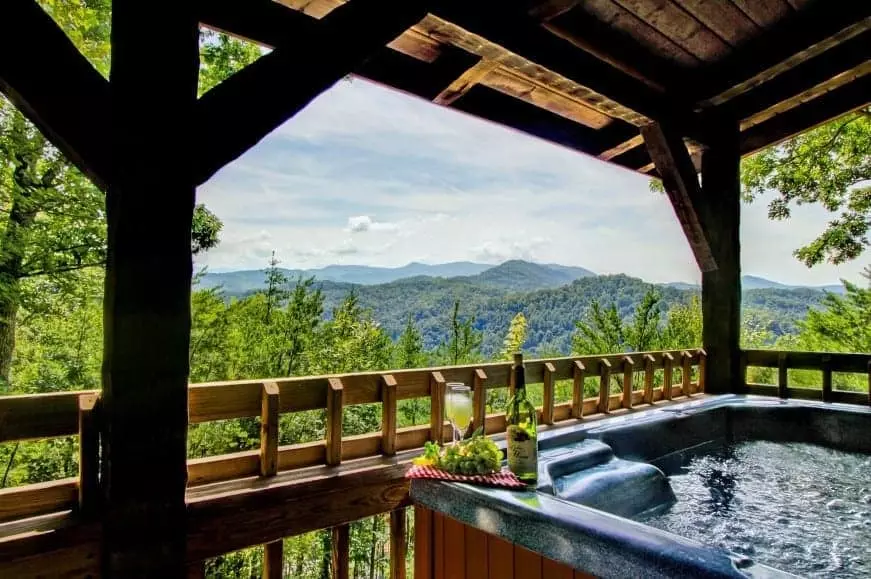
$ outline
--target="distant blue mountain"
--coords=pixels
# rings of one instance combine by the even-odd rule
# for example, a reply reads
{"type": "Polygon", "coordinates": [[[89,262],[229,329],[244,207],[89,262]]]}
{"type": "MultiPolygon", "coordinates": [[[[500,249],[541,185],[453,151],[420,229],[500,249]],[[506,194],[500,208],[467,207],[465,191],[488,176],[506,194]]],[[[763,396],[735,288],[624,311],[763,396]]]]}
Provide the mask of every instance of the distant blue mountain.
{"type": "MultiPolygon", "coordinates": [[[[305,270],[281,269],[292,280],[299,276],[311,277],[324,281],[361,285],[377,285],[415,277],[444,278],[461,278],[466,281],[496,288],[521,291],[558,287],[584,277],[595,276],[593,272],[580,267],[551,264],[539,264],[518,260],[512,260],[499,265],[465,262],[456,262],[432,265],[414,262],[401,267],[390,268],[352,265],[348,266],[332,265],[322,268],[305,270]]],[[[221,286],[228,295],[240,295],[263,287],[265,270],[244,270],[221,273],[207,273],[199,281],[198,288],[209,288],[221,286]]]]}
{"type": "MultiPolygon", "coordinates": [[[[843,285],[839,284],[833,284],[817,286],[788,285],[757,276],[746,275],[742,277],[742,290],[773,289],[788,290],[807,289],[842,294],[845,292],[843,285]]],[[[663,285],[681,290],[700,289],[699,285],[682,282],[671,282],[663,285]]]]}

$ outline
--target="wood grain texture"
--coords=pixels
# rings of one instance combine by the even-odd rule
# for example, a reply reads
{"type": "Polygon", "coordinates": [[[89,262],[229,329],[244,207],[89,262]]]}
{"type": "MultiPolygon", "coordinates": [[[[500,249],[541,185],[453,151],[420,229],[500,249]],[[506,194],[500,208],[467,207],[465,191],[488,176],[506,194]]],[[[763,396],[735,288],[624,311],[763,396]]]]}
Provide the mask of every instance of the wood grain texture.
{"type": "Polygon", "coordinates": [[[434,103],[445,106],[448,106],[468,92],[471,88],[499,66],[497,62],[481,58],[475,65],[468,69],[433,99],[434,103]]]}
{"type": "Polygon", "coordinates": [[[397,380],[390,374],[383,375],[382,394],[382,427],[381,450],[384,455],[393,456],[396,452],[397,422],[397,380]]]}
{"type": "Polygon", "coordinates": [[[600,363],[600,372],[598,410],[601,413],[606,414],[610,412],[609,395],[610,397],[610,381],[611,365],[610,361],[603,359],[600,363]]]}
{"type": "Polygon", "coordinates": [[[484,426],[486,418],[486,387],[487,377],[486,372],[482,369],[478,368],[475,372],[473,380],[473,420],[472,429],[475,430],[484,426]]]}
{"type": "Polygon", "coordinates": [[[578,419],[583,418],[584,412],[583,395],[584,397],[584,383],[586,367],[582,361],[576,360],[573,366],[573,390],[570,417],[578,419]]]}
{"type": "Polygon", "coordinates": [[[264,545],[263,562],[263,568],[262,575],[263,579],[283,579],[283,540],[279,540],[268,543],[264,545]]]}
{"type": "Polygon", "coordinates": [[[669,353],[664,356],[663,377],[663,381],[662,392],[664,400],[671,400],[672,396],[673,372],[674,357],[669,353]]]}
{"type": "Polygon", "coordinates": [[[692,396],[691,387],[692,381],[691,377],[692,365],[692,355],[688,352],[685,351],[681,353],[682,367],[682,393],[687,396],[692,396]]]}
{"type": "Polygon", "coordinates": [[[344,389],[341,380],[337,378],[331,378],[329,381],[329,387],[327,400],[326,429],[326,461],[328,465],[333,466],[338,465],[342,460],[342,452],[343,448],[342,439],[343,412],[344,402],[344,389]]]}
{"type": "Polygon", "coordinates": [[[644,381],[644,387],[643,402],[646,404],[653,404],[653,393],[654,377],[655,373],[654,366],[655,359],[649,354],[645,354],[643,357],[645,374],[644,381]]]}
{"type": "Polygon", "coordinates": [[[465,548],[466,555],[465,560],[465,575],[467,579],[488,578],[488,535],[482,531],[464,524],[465,548]]]}
{"type": "Polygon", "coordinates": [[[442,555],[444,560],[444,577],[447,579],[466,579],[465,569],[467,556],[465,538],[464,525],[460,522],[449,517],[444,517],[443,527],[444,539],[444,551],[442,555]]]}
{"type": "Polygon", "coordinates": [[[487,541],[488,555],[488,579],[502,579],[514,577],[514,559],[513,552],[514,548],[512,544],[500,538],[490,534],[487,541]]]}
{"type": "Polygon", "coordinates": [[[430,440],[439,443],[443,442],[444,422],[444,397],[446,380],[441,371],[435,371],[430,374],[430,393],[431,411],[430,434],[430,440]]]}
{"type": "Polygon", "coordinates": [[[79,499],[78,478],[72,477],[54,481],[31,484],[19,487],[12,487],[0,489],[0,522],[8,521],[76,508],[79,499]]]}
{"type": "Polygon", "coordinates": [[[623,376],[622,387],[622,399],[621,404],[623,408],[631,409],[633,404],[632,396],[633,392],[634,360],[629,356],[625,356],[622,365],[623,376]]]}
{"type": "Polygon", "coordinates": [[[433,547],[434,542],[433,529],[433,514],[431,510],[418,506],[414,506],[414,579],[432,579],[434,558],[433,547]]]}
{"type": "Polygon", "coordinates": [[[732,2],[728,0],[680,0],[679,5],[730,45],[734,47],[739,45],[762,32],[761,28],[732,2]]]}
{"type": "Polygon", "coordinates": [[[350,575],[349,570],[350,530],[349,525],[341,525],[332,528],[331,554],[332,576],[335,579],[349,579],[350,575]]]}
{"type": "Polygon", "coordinates": [[[279,416],[279,387],[273,382],[265,382],[262,386],[262,401],[260,437],[260,476],[272,476],[276,474],[278,469],[279,416]]]}
{"type": "Polygon", "coordinates": [[[101,492],[99,476],[100,413],[100,400],[98,394],[87,394],[79,396],[79,470],[78,493],[78,506],[79,512],[83,517],[90,518],[98,512],[101,502],[101,492]]]}
{"type": "Polygon", "coordinates": [[[390,579],[406,579],[406,561],[407,549],[406,508],[401,508],[390,511],[390,579]]]}
{"type": "Polygon", "coordinates": [[[445,564],[445,536],[444,531],[445,515],[438,512],[433,512],[433,529],[432,533],[433,541],[433,575],[434,579],[447,579],[445,564]]]}
{"type": "Polygon", "coordinates": [[[550,425],[554,423],[555,390],[554,377],[556,370],[553,364],[548,362],[545,365],[543,380],[543,400],[542,423],[546,425],[550,425]]]}

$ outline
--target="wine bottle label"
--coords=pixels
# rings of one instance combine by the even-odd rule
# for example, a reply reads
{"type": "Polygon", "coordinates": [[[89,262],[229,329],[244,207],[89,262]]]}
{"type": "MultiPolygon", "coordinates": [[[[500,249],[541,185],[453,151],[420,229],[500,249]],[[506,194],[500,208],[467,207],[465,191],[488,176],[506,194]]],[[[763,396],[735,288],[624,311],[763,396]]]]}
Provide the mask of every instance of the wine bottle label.
{"type": "Polygon", "coordinates": [[[522,428],[512,425],[508,427],[507,435],[507,458],[509,469],[516,474],[537,473],[537,440],[530,437],[522,428]]]}

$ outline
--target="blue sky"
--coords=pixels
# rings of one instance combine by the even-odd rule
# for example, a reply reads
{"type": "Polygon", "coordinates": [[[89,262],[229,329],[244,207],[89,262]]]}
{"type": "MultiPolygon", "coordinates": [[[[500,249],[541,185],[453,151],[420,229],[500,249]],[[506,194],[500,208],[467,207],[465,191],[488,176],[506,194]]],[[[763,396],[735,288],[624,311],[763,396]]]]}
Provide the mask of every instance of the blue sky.
{"type": "MultiPolygon", "coordinates": [[[[582,266],[599,273],[627,273],[653,282],[696,281],[700,278],[695,262],[666,197],[650,192],[643,176],[505,128],[357,79],[342,81],[200,188],[197,196],[226,223],[221,245],[198,261],[213,271],[262,268],[273,248],[286,268],[311,268],[334,264],[400,266],[412,261],[431,263],[464,260],[495,263],[514,258],[582,266]]],[[[788,222],[769,222],[764,201],[742,207],[743,272],[795,284],[825,284],[844,278],[856,281],[866,259],[839,267],[825,265],[808,269],[792,257],[792,251],[817,235],[830,215],[816,207],[799,207],[788,222]]]]}

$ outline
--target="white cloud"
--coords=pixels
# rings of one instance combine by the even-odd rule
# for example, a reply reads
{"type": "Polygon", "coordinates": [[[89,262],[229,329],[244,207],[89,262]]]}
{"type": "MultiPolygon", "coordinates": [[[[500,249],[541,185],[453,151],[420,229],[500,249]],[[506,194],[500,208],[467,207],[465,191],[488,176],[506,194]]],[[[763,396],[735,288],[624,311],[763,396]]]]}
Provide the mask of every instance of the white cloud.
{"type": "MultiPolygon", "coordinates": [[[[599,273],[625,272],[652,281],[699,281],[698,269],[666,196],[650,193],[646,177],[525,135],[355,79],[339,84],[199,189],[199,196],[225,223],[222,245],[198,260],[215,269],[262,268],[273,247],[286,267],[318,267],[333,263],[399,266],[414,260],[433,263],[457,260],[501,261],[516,258],[583,266],[599,273]]],[[[745,205],[742,216],[743,266],[746,272],[790,283],[826,284],[842,277],[855,280],[865,261],[836,268],[828,265],[808,270],[791,256],[792,250],[816,236],[828,217],[818,208],[799,208],[789,222],[768,222],[764,204],[745,205]]]]}

